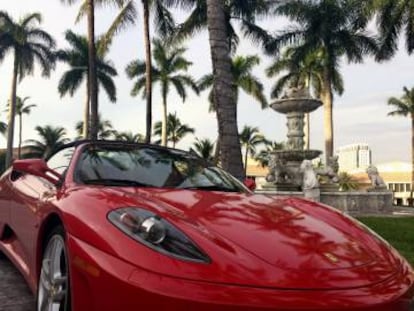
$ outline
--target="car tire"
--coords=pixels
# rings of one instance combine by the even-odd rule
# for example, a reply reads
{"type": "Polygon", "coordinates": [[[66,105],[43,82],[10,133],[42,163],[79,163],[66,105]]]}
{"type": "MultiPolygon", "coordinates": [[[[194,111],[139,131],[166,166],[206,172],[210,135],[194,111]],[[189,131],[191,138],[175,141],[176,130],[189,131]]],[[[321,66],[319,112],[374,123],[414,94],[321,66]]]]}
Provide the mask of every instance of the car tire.
{"type": "Polygon", "coordinates": [[[65,232],[62,226],[58,226],[48,235],[42,257],[36,303],[36,311],[43,311],[55,310],[62,311],[71,311],[70,284],[67,249],[66,245],[65,232]]]}

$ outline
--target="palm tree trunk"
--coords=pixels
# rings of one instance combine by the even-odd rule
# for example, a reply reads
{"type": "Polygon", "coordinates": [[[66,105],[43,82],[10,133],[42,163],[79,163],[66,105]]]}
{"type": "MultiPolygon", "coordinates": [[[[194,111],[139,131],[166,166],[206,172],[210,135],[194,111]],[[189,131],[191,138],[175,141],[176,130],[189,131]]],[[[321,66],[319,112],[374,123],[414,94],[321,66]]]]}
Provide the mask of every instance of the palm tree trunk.
{"type": "Polygon", "coordinates": [[[162,111],[163,115],[162,124],[161,141],[161,145],[163,146],[167,146],[167,101],[166,94],[163,94],[163,100],[162,111]]]}
{"type": "Polygon", "coordinates": [[[214,153],[213,163],[216,165],[218,165],[220,156],[220,136],[217,137],[215,152],[214,153]]]}
{"type": "Polygon", "coordinates": [[[94,15],[94,0],[88,0],[88,41],[89,55],[88,59],[89,65],[89,80],[90,94],[91,116],[90,135],[90,139],[97,140],[98,128],[98,122],[99,124],[98,115],[98,95],[97,82],[96,59],[95,34],[94,15]]]}
{"type": "Polygon", "coordinates": [[[14,58],[14,62],[12,82],[10,98],[10,104],[8,120],[7,139],[7,147],[5,165],[6,170],[10,166],[12,162],[13,152],[14,128],[15,123],[16,103],[17,82],[18,72],[18,57],[15,53],[14,58]]]}
{"type": "Polygon", "coordinates": [[[18,114],[19,118],[19,135],[18,152],[18,159],[21,159],[21,154],[22,138],[22,113],[20,113],[18,114]]]}
{"type": "Polygon", "coordinates": [[[412,161],[411,180],[411,206],[414,206],[414,198],[413,194],[414,190],[414,113],[412,114],[411,115],[411,128],[412,134],[411,132],[412,138],[411,136],[412,142],[411,141],[412,145],[411,147],[412,149],[411,151],[412,161]]]}
{"type": "Polygon", "coordinates": [[[248,146],[246,145],[245,155],[245,159],[244,163],[245,165],[245,169],[244,174],[245,172],[245,177],[247,177],[247,171],[248,165],[247,167],[248,161],[248,146]]]}
{"type": "Polygon", "coordinates": [[[144,39],[146,58],[146,100],[147,104],[146,111],[146,132],[145,143],[151,143],[152,119],[152,67],[151,48],[150,33],[149,16],[150,14],[149,9],[149,5],[148,0],[142,0],[143,7],[144,21],[144,39]]]}
{"type": "Polygon", "coordinates": [[[331,84],[331,79],[329,71],[325,70],[323,74],[323,79],[322,84],[323,82],[321,93],[321,99],[323,103],[324,107],[324,121],[325,143],[325,149],[326,163],[328,163],[328,159],[333,156],[333,143],[334,139],[333,122],[333,97],[331,84]]]}
{"type": "Polygon", "coordinates": [[[244,174],[240,144],[237,125],[237,117],[236,94],[234,94],[234,79],[231,70],[231,60],[227,29],[225,19],[224,2],[220,0],[207,0],[207,7],[208,27],[214,77],[213,95],[215,104],[217,108],[218,130],[221,150],[220,155],[221,163],[223,168],[241,180],[244,179],[244,174]]]}
{"type": "Polygon", "coordinates": [[[82,131],[82,137],[86,140],[89,136],[90,116],[90,94],[89,79],[86,84],[86,99],[84,109],[84,119],[82,131]]]}

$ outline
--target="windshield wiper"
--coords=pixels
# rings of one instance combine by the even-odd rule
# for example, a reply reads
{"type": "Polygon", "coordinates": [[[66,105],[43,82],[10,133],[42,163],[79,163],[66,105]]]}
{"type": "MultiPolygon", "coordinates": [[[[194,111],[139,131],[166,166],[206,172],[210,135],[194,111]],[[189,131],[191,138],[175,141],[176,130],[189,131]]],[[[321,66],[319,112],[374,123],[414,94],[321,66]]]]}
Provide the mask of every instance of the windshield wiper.
{"type": "Polygon", "coordinates": [[[178,189],[195,190],[217,191],[226,192],[240,192],[238,189],[234,188],[229,188],[224,186],[216,185],[206,185],[204,186],[200,185],[198,186],[193,186],[177,187],[178,189]]]}
{"type": "Polygon", "coordinates": [[[98,185],[117,186],[125,186],[144,187],[152,187],[152,185],[146,184],[136,181],[132,180],[114,179],[87,179],[85,180],[81,180],[86,184],[98,185]]]}

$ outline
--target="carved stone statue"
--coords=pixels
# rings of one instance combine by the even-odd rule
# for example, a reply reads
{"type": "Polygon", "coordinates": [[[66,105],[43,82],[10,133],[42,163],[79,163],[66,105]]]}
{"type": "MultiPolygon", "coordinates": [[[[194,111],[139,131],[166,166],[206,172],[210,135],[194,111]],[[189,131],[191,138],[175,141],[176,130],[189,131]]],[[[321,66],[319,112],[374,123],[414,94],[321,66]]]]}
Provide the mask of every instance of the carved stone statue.
{"type": "Polygon", "coordinates": [[[338,158],[337,156],[331,156],[333,157],[329,157],[328,162],[324,168],[318,169],[316,171],[318,176],[327,177],[328,181],[328,183],[333,184],[331,183],[336,183],[339,181],[338,172],[339,169],[338,158]]]}
{"type": "Polygon", "coordinates": [[[269,164],[269,173],[266,177],[266,181],[268,182],[275,183],[273,184],[288,182],[289,180],[289,175],[287,170],[286,169],[286,162],[276,156],[272,156],[270,159],[269,164]]]}
{"type": "Polygon", "coordinates": [[[309,90],[305,87],[303,85],[295,86],[291,85],[286,91],[284,95],[283,94],[282,99],[308,98],[310,97],[309,90]]]}
{"type": "Polygon", "coordinates": [[[367,190],[369,191],[383,191],[387,190],[387,187],[384,181],[380,175],[379,174],[377,167],[376,167],[372,165],[366,169],[366,173],[367,173],[369,178],[371,182],[371,186],[373,186],[367,190]]]}
{"type": "Polygon", "coordinates": [[[305,198],[311,199],[317,201],[321,200],[320,199],[320,195],[319,184],[318,180],[317,175],[310,160],[305,160],[301,163],[300,167],[300,171],[303,175],[303,178],[302,189],[304,193],[305,198]]]}

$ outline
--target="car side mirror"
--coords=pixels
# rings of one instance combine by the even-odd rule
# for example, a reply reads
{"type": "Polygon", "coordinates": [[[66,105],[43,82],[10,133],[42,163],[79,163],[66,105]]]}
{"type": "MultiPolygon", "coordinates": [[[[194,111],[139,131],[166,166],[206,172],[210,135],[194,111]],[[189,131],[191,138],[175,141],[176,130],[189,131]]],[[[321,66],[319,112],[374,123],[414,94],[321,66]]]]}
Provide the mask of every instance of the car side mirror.
{"type": "Polygon", "coordinates": [[[255,179],[247,178],[246,178],[243,183],[249,190],[254,191],[256,188],[256,184],[254,180],[255,179]]]}
{"type": "Polygon", "coordinates": [[[61,180],[62,175],[49,168],[46,163],[43,159],[26,159],[22,160],[15,160],[12,165],[12,169],[15,171],[29,174],[44,178],[45,179],[50,182],[56,186],[58,186],[61,180]]]}

